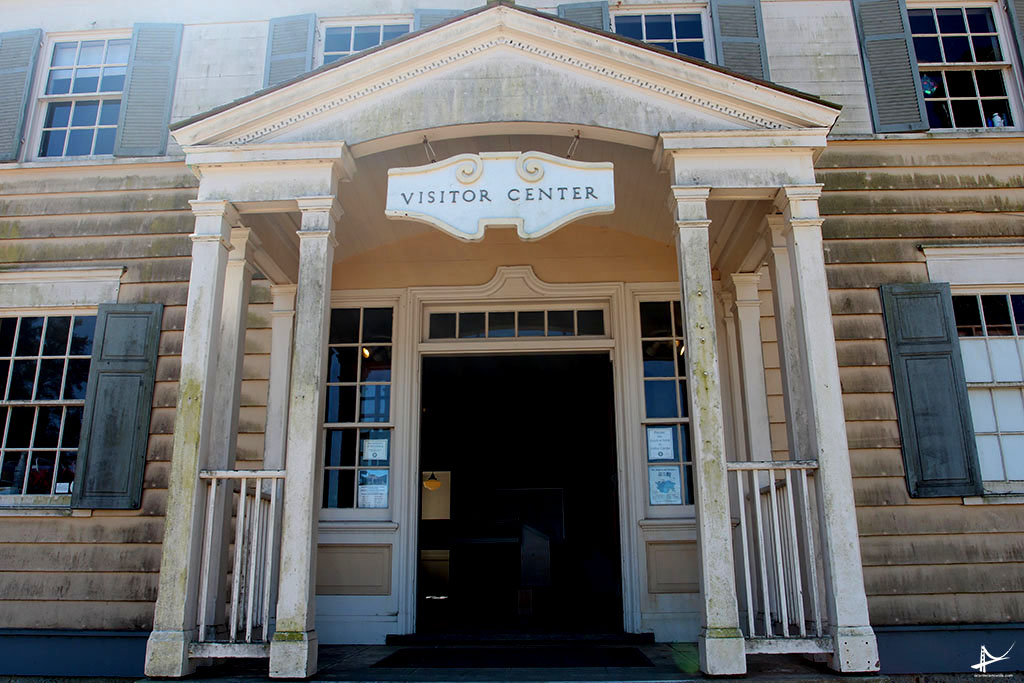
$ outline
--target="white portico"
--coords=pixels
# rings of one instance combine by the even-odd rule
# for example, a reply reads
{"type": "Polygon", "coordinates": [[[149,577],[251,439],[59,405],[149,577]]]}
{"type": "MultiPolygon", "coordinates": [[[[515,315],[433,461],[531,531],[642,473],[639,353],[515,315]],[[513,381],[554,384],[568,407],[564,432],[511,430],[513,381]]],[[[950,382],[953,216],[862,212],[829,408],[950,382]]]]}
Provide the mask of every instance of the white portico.
{"type": "Polygon", "coordinates": [[[186,676],[202,658],[267,655],[273,677],[303,677],[315,673],[317,648],[329,621],[340,639],[416,632],[419,501],[419,387],[422,358],[436,352],[424,323],[433,310],[552,309],[603,311],[605,326],[592,340],[505,340],[487,347],[505,353],[567,350],[608,353],[613,363],[622,630],[699,640],[702,671],[723,675],[744,673],[747,651],[827,654],[838,671],[877,670],[877,653],[867,614],[824,263],[813,164],[839,111],[828,103],[499,2],[177,125],[173,134],[200,178],[167,519],[157,608],[146,657],[149,676],[186,676]],[[466,154],[482,156],[532,151],[563,158],[572,141],[578,161],[614,165],[615,211],[558,228],[528,243],[490,234],[477,245],[463,244],[423,223],[385,218],[386,171],[466,154]],[[387,429],[392,430],[390,497],[383,513],[357,509],[334,516],[324,513],[324,418],[332,305],[377,305],[384,300],[395,310],[387,429]],[[694,503],[658,508],[650,496],[642,408],[645,389],[635,304],[658,296],[680,303],[677,335],[688,394],[682,400],[691,452],[681,463],[693,483],[694,503]],[[275,306],[264,469],[246,474],[235,469],[232,442],[236,431],[246,295],[253,267],[270,280],[275,306]],[[781,349],[790,458],[770,462],[757,300],[758,279],[767,263],[781,349]],[[388,586],[328,594],[318,590],[318,549],[328,540],[382,561],[388,586]]]}

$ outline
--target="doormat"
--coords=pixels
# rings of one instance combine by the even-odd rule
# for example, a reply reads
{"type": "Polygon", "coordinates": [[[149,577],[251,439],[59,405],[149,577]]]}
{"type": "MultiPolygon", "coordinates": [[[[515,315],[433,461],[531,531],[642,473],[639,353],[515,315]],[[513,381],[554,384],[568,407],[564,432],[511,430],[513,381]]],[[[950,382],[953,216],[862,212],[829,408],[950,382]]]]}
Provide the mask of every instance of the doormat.
{"type": "Polygon", "coordinates": [[[579,668],[602,667],[654,667],[653,663],[636,647],[529,647],[464,647],[408,648],[399,650],[376,663],[372,667],[391,668],[579,668]]]}

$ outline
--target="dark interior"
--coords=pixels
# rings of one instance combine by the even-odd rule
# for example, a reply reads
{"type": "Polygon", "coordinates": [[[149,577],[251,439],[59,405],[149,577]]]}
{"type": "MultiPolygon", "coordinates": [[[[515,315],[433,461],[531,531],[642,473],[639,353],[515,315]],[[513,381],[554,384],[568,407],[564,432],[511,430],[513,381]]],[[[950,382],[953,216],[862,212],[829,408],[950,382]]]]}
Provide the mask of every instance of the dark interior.
{"type": "Polygon", "coordinates": [[[426,477],[433,471],[450,472],[450,519],[422,519],[418,544],[422,552],[418,581],[418,633],[621,633],[622,611],[612,369],[607,353],[426,357],[423,362],[421,441],[421,469],[426,477]]]}

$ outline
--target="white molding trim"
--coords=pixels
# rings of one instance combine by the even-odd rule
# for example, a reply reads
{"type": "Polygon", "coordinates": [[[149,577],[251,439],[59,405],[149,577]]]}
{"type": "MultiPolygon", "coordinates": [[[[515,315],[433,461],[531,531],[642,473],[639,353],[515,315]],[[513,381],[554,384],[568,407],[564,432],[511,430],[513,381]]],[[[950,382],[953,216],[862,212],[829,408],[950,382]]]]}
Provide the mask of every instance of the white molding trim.
{"type": "Polygon", "coordinates": [[[989,245],[959,246],[922,246],[930,279],[934,282],[948,282],[952,285],[1010,285],[1024,283],[1024,244],[993,244],[989,245]]]}
{"type": "Polygon", "coordinates": [[[62,307],[95,307],[102,303],[112,303],[117,301],[121,277],[125,271],[125,267],[103,268],[65,268],[13,270],[0,272],[0,310],[19,308],[62,307]]]}

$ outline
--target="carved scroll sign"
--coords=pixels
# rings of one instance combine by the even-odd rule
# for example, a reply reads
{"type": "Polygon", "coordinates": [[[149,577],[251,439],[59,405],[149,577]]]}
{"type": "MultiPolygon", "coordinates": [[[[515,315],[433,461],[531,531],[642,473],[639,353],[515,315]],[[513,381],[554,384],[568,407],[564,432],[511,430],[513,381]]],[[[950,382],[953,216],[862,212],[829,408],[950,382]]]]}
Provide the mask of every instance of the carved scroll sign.
{"type": "Polygon", "coordinates": [[[611,213],[615,210],[613,168],[612,162],[578,162],[538,152],[485,152],[480,154],[461,154],[426,166],[389,169],[385,216],[394,219],[414,220],[434,226],[462,240],[470,241],[483,239],[486,227],[515,227],[523,240],[538,239],[571,222],[585,216],[611,213]]]}

